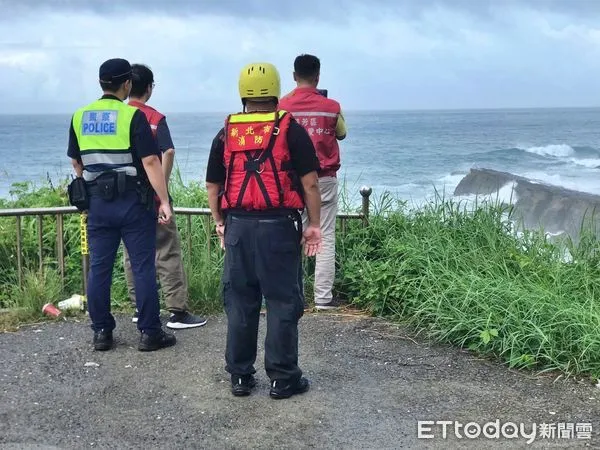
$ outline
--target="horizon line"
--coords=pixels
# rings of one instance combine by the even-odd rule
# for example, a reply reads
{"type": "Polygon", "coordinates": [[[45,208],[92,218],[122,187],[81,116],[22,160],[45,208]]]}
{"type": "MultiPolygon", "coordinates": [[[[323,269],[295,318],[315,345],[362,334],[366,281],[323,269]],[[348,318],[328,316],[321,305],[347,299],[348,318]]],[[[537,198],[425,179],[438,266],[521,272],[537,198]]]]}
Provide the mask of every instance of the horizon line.
{"type": "MultiPolygon", "coordinates": [[[[420,112],[453,112],[476,111],[500,111],[523,110],[560,110],[577,109],[581,110],[586,109],[600,109],[600,105],[594,106],[516,106],[494,107],[467,107],[457,108],[453,107],[447,108],[442,107],[436,108],[392,108],[370,109],[348,109],[342,108],[344,114],[353,113],[369,113],[420,112]]],[[[0,116],[21,116],[26,115],[33,116],[56,115],[70,115],[75,111],[37,112],[16,112],[0,111],[0,116]]],[[[165,114],[205,114],[209,115],[224,114],[231,114],[231,111],[227,111],[178,110],[171,110],[165,109],[161,111],[165,114]]]]}

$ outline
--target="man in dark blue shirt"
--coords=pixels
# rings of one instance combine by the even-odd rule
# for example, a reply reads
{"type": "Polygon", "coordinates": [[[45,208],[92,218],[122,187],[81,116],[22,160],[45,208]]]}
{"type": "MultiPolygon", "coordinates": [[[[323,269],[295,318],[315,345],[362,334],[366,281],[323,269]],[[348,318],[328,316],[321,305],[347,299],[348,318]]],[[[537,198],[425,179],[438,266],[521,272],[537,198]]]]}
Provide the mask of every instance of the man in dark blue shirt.
{"type": "MultiPolygon", "coordinates": [[[[191,314],[189,308],[189,300],[187,279],[182,258],[180,239],[174,215],[170,223],[157,228],[156,245],[156,267],[165,301],[166,306],[171,314],[166,326],[173,329],[185,329],[203,326],[208,321],[204,318],[191,314]]],[[[148,120],[155,139],[161,152],[162,167],[166,185],[168,190],[170,176],[174,161],[175,151],[169,128],[165,116],[157,110],[147,104],[154,90],[154,75],[150,68],[141,64],[132,65],[133,73],[132,86],[129,96],[128,104],[141,110],[148,120]]],[[[128,289],[131,300],[135,303],[135,288],[128,252],[124,250],[124,264],[128,289]]],[[[137,311],[132,320],[137,323],[138,317],[137,311]]]]}

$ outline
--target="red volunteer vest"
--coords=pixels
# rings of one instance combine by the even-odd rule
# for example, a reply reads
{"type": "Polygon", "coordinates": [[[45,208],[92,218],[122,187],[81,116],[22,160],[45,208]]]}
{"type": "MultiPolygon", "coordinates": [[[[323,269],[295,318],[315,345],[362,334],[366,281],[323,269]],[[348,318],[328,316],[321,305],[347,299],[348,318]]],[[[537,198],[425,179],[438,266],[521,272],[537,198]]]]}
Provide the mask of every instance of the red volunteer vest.
{"type": "Polygon", "coordinates": [[[226,168],[226,180],[221,203],[222,209],[239,208],[247,210],[288,209],[304,209],[304,202],[294,181],[295,179],[287,143],[287,134],[291,118],[284,110],[276,113],[241,113],[229,115],[225,122],[224,133],[224,164],[226,168]]]}
{"type": "Polygon", "coordinates": [[[337,101],[329,99],[318,93],[317,88],[305,87],[295,88],[291,93],[282,98],[279,103],[279,108],[291,112],[296,120],[306,129],[315,147],[320,164],[319,176],[336,176],[336,172],[340,167],[340,156],[339,147],[335,133],[340,106],[337,101]]]}
{"type": "Polygon", "coordinates": [[[143,111],[150,125],[152,132],[154,138],[156,139],[157,135],[157,129],[159,123],[165,116],[159,112],[155,109],[143,103],[136,101],[129,101],[128,104],[137,108],[143,111]]]}
{"type": "MultiPolygon", "coordinates": [[[[155,109],[141,102],[132,100],[128,102],[129,105],[137,108],[143,111],[150,125],[151,130],[153,136],[156,141],[157,138],[157,131],[159,123],[165,116],[159,112],[155,109]]],[[[154,198],[157,208],[160,206],[160,198],[156,194],[154,198]]],[[[162,152],[159,152],[159,158],[162,164],[162,152]]]]}

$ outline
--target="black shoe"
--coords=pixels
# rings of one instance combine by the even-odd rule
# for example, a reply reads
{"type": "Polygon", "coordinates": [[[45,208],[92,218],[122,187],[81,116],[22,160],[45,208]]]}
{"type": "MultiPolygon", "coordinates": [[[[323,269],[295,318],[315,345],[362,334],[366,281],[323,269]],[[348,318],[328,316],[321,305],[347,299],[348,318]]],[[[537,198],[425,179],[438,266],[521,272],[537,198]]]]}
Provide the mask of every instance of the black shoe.
{"type": "Polygon", "coordinates": [[[340,299],[335,297],[327,303],[319,303],[315,301],[315,309],[320,310],[334,310],[339,308],[343,306],[344,302],[340,299]]]}
{"type": "Polygon", "coordinates": [[[141,333],[140,341],[139,343],[138,350],[143,351],[153,351],[172,346],[176,344],[176,338],[173,334],[167,333],[162,330],[155,334],[141,333]]]}
{"type": "Polygon", "coordinates": [[[253,375],[232,375],[231,380],[232,388],[231,388],[233,396],[245,396],[250,395],[251,391],[256,385],[256,381],[253,375]]]}
{"type": "Polygon", "coordinates": [[[94,345],[94,349],[98,351],[105,351],[111,349],[113,345],[113,340],[112,331],[103,329],[94,333],[93,343],[94,345]]]}
{"type": "Polygon", "coordinates": [[[308,379],[302,377],[294,384],[290,384],[289,381],[273,380],[271,385],[270,394],[271,398],[276,399],[286,399],[296,394],[301,394],[309,390],[310,385],[308,379]]]}
{"type": "Polygon", "coordinates": [[[205,318],[193,315],[188,312],[176,312],[171,314],[170,318],[166,326],[172,329],[183,329],[199,327],[204,325],[208,322],[205,318]]]}

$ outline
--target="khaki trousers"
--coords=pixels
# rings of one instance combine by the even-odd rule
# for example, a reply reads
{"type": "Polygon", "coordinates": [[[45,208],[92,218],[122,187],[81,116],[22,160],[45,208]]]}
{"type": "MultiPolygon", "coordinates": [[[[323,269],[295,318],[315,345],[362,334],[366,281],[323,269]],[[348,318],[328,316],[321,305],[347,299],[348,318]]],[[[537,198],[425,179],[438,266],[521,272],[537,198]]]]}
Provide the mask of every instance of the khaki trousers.
{"type": "MultiPolygon", "coordinates": [[[[335,242],[336,220],[338,209],[338,181],[336,177],[321,177],[319,180],[319,187],[321,195],[321,207],[320,222],[322,237],[322,249],[320,253],[316,255],[316,260],[314,282],[314,298],[316,304],[325,304],[330,302],[333,296],[332,292],[335,276],[335,242]]],[[[308,217],[305,209],[302,216],[304,230],[308,225],[308,217]]]]}
{"type": "MultiPolygon", "coordinates": [[[[171,312],[183,312],[189,310],[188,300],[188,287],[182,259],[180,239],[174,215],[168,225],[157,224],[156,243],[156,270],[167,308],[171,312]]],[[[129,295],[131,300],[135,303],[135,290],[129,255],[124,247],[124,266],[129,295]]]]}

